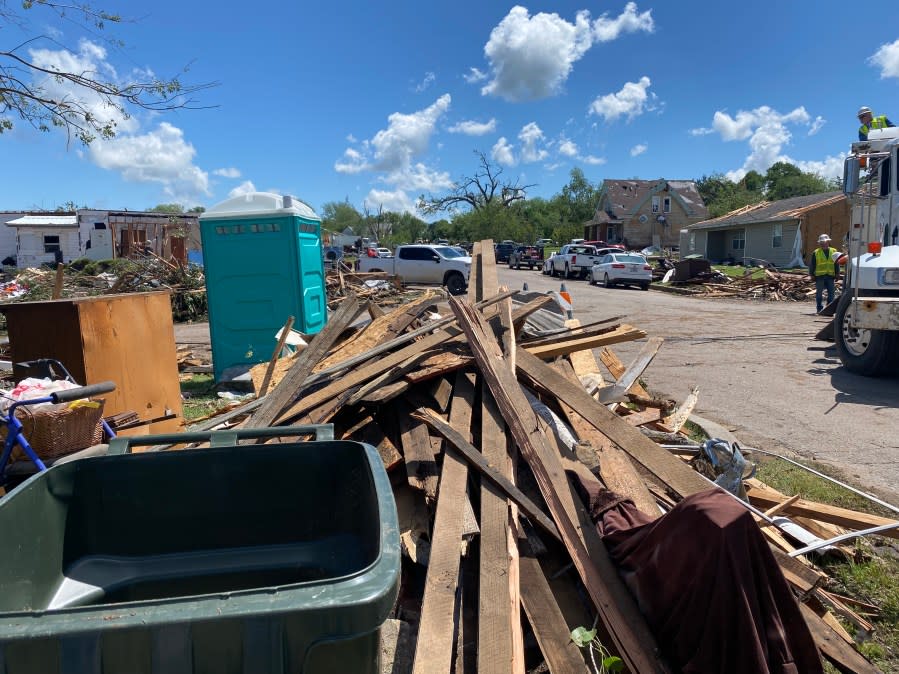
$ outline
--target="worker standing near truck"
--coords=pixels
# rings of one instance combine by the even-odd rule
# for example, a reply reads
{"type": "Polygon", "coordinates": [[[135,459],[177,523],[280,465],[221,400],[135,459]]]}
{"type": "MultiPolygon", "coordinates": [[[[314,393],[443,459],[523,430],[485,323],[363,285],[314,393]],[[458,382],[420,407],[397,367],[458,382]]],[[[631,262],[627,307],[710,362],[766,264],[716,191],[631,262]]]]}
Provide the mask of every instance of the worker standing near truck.
{"type": "Polygon", "coordinates": [[[809,258],[809,276],[816,282],[816,304],[818,314],[826,305],[822,303],[824,291],[827,291],[827,305],[833,301],[835,294],[835,283],[838,277],[839,267],[835,259],[840,252],[830,246],[831,238],[826,234],[821,234],[818,239],[818,246],[809,258]]]}
{"type": "Polygon", "coordinates": [[[868,134],[870,130],[878,129],[882,129],[895,126],[885,115],[874,116],[872,110],[866,106],[862,106],[857,113],[861,125],[858,134],[860,142],[868,139],[868,134]]]}

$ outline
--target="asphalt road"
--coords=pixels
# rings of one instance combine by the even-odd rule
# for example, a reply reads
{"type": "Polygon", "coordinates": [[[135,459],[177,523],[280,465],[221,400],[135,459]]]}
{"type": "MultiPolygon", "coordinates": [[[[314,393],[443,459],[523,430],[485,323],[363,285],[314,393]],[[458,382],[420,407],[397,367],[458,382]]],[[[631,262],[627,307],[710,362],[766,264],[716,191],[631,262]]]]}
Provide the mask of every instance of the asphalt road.
{"type": "MultiPolygon", "coordinates": [[[[696,385],[700,391],[695,413],[727,427],[744,444],[779,453],[794,454],[833,464],[847,477],[899,506],[899,379],[874,379],[855,376],[842,368],[832,344],[812,339],[827,320],[815,317],[813,302],[771,302],[696,298],[628,288],[607,289],[578,281],[565,281],[574,303],[574,315],[584,323],[623,314],[626,322],[666,340],[642,377],[652,392],[682,401],[696,385]]],[[[519,289],[526,283],[531,291],[560,290],[561,281],[537,272],[499,267],[500,283],[519,289]]],[[[200,351],[209,341],[208,324],[176,325],[177,342],[194,344],[200,351]]],[[[611,347],[626,364],[639,352],[644,340],[611,347]]]]}
{"type": "MultiPolygon", "coordinates": [[[[849,478],[899,504],[899,379],[868,379],[847,372],[840,364],[833,343],[814,340],[814,336],[827,321],[814,315],[814,302],[777,302],[696,298],[630,288],[607,289],[580,281],[564,281],[573,301],[575,317],[583,323],[624,314],[624,321],[666,341],[642,377],[652,392],[683,400],[695,385],[699,388],[699,403],[693,411],[730,429],[742,443],[777,453],[793,453],[835,465],[849,478]]],[[[560,289],[561,281],[534,271],[499,268],[500,284],[541,292],[560,289]]],[[[627,364],[643,345],[644,340],[610,347],[627,364]]]]}

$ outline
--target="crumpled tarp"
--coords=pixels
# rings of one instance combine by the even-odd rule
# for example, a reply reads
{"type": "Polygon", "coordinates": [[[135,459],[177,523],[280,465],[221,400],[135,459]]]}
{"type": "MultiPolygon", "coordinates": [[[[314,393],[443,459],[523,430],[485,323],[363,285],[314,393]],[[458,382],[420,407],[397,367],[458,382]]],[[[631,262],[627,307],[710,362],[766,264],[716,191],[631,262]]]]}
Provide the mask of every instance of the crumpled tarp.
{"type": "Polygon", "coordinates": [[[638,510],[631,501],[596,486],[582,484],[594,523],[622,577],[636,599],[667,660],[675,670],[690,674],[725,672],[732,674],[816,674],[823,671],[818,651],[796,601],[761,531],[749,512],[718,488],[692,495],[655,521],[638,510]]]}

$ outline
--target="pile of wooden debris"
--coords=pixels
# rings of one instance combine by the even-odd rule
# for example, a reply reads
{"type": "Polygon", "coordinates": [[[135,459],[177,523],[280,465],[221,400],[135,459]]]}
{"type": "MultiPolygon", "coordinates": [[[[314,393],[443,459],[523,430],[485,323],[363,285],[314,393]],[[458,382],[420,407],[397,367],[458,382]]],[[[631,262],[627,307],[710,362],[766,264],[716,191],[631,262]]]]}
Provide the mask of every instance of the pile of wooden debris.
{"type": "Polygon", "coordinates": [[[748,267],[742,277],[730,277],[718,271],[702,272],[682,282],[673,283],[669,286],[658,286],[664,289],[669,289],[679,293],[707,297],[728,297],[777,301],[806,301],[815,296],[815,283],[806,273],[783,272],[767,269],[763,269],[763,275],[759,275],[759,268],[748,267]]]}
{"type": "Polygon", "coordinates": [[[421,295],[419,291],[405,289],[398,278],[384,272],[359,272],[339,261],[326,267],[326,287],[328,308],[333,310],[342,300],[352,294],[355,298],[371,301],[382,307],[399,306],[421,295]]]}
{"type": "MultiPolygon", "coordinates": [[[[640,511],[657,518],[687,496],[708,490],[711,484],[688,465],[690,440],[683,431],[698,393],[679,404],[651,396],[637,381],[662,343],[651,338],[631,365],[625,367],[608,345],[647,337],[643,331],[612,319],[588,325],[563,317],[549,295],[525,296],[499,288],[491,242],[475,245],[469,299],[444,302],[430,294],[388,312],[347,292],[323,329],[304,349],[261,370],[267,391],[259,398],[206,422],[195,430],[234,425],[250,428],[309,423],[334,423],[336,438],[363,441],[376,447],[390,476],[397,502],[404,556],[401,593],[390,628],[407,649],[390,650],[385,671],[444,672],[505,671],[586,672],[591,657],[571,639],[572,629],[597,627],[602,644],[632,672],[670,672],[661,657],[655,637],[617,571],[567,475],[629,497],[640,511]],[[367,309],[372,319],[360,328],[357,318],[367,309]]],[[[826,576],[804,557],[789,555],[802,545],[768,522],[781,515],[825,539],[847,528],[864,529],[891,521],[787,498],[759,482],[747,482],[751,503],[762,512],[758,520],[821,654],[843,671],[876,672],[828,608],[870,628],[858,604],[823,589],[826,576]]],[[[684,540],[682,546],[702,546],[702,541],[684,540]]]]}

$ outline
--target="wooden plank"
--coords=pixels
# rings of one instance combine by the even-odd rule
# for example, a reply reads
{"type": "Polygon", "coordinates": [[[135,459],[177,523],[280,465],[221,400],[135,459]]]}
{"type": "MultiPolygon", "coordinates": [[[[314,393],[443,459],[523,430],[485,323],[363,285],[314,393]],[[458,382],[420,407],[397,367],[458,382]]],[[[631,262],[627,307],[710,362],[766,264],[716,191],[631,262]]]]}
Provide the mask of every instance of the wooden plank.
{"type": "Polygon", "coordinates": [[[690,393],[684,401],[673,413],[662,420],[663,425],[675,433],[679,431],[688,420],[693,410],[698,402],[699,388],[694,386],[690,393]]]}
{"type": "MultiPolygon", "coordinates": [[[[650,492],[625,453],[612,443],[610,439],[560,399],[559,403],[569,423],[574,430],[579,440],[589,442],[599,462],[600,472],[607,488],[631,499],[640,511],[655,519],[661,514],[655,499],[650,492]]],[[[559,363],[555,366],[572,383],[576,382],[575,373],[563,363],[559,363]]]]}
{"type": "MultiPolygon", "coordinates": [[[[616,380],[625,372],[626,368],[623,362],[608,348],[605,348],[600,351],[599,357],[601,362],[606,366],[610,373],[616,380]]],[[[631,387],[631,392],[646,398],[651,398],[650,394],[638,383],[634,383],[631,387]]]]}
{"type": "Polygon", "coordinates": [[[295,320],[295,316],[289,316],[280,333],[280,335],[274,351],[266,369],[266,371],[257,393],[259,397],[266,395],[267,391],[272,379],[276,364],[279,359],[290,331],[291,331],[295,320]]]}
{"type": "Polygon", "coordinates": [[[621,375],[617,379],[615,387],[619,389],[622,394],[628,391],[643,373],[655,356],[664,340],[659,337],[654,337],[649,339],[631,363],[621,375]]]}
{"type": "Polygon", "coordinates": [[[312,338],[308,346],[299,354],[290,370],[275,389],[265,397],[263,403],[243,424],[244,428],[252,429],[271,426],[281,412],[297,394],[317,363],[331,347],[340,335],[359,313],[361,309],[355,296],[349,295],[341,303],[337,311],[332,315],[324,328],[312,338]]]}
{"type": "Polygon", "coordinates": [[[578,385],[565,378],[551,367],[523,349],[518,350],[518,373],[534,388],[562,400],[592,425],[681,497],[708,489],[709,485],[698,473],[655,443],[591,397],[578,385]]]}
{"type": "MultiPolygon", "coordinates": [[[[897,522],[896,520],[853,510],[806,500],[801,498],[784,508],[785,513],[817,520],[854,530],[863,529],[886,525],[897,522]]],[[[750,502],[757,507],[765,509],[784,503],[787,498],[755,479],[751,479],[745,482],[750,502]]],[[[899,530],[884,530],[880,535],[899,539],[899,530]]]]}
{"type": "Polygon", "coordinates": [[[530,552],[524,542],[525,551],[520,557],[521,593],[522,604],[549,669],[554,674],[586,674],[587,669],[579,648],[571,639],[569,628],[537,559],[530,552]]]}
{"type": "Polygon", "coordinates": [[[815,642],[823,656],[843,672],[859,674],[883,674],[877,668],[835,633],[814,611],[804,604],[800,604],[800,608],[815,642]]]}
{"type": "Polygon", "coordinates": [[[657,408],[648,408],[640,412],[636,412],[621,416],[624,421],[630,425],[636,427],[649,423],[658,422],[660,419],[660,410],[657,408]]]}
{"type": "Polygon", "coordinates": [[[441,377],[434,380],[430,386],[430,393],[441,412],[445,412],[448,408],[453,392],[453,387],[448,378],[441,377]]]}
{"type": "MultiPolygon", "coordinates": [[[[449,303],[465,333],[487,383],[519,448],[532,470],[574,564],[613,641],[610,645],[620,656],[631,671],[644,673],[669,671],[659,657],[656,642],[634,600],[620,578],[597,534],[598,545],[589,552],[579,538],[578,525],[584,530],[584,525],[569,518],[562,500],[565,492],[559,493],[553,485],[568,485],[559,457],[551,451],[533,421],[534,415],[513,373],[504,367],[504,359],[483,317],[471,307],[451,297],[449,303]]],[[[563,381],[554,371],[524,349],[518,349],[519,364],[532,359],[563,381]]],[[[592,404],[597,404],[583,392],[592,404]]],[[[588,522],[587,528],[595,532],[588,522]]]]}
{"type": "MultiPolygon", "coordinates": [[[[590,377],[592,381],[595,381],[598,387],[604,387],[605,383],[602,377],[596,357],[591,349],[570,352],[567,356],[575,372],[579,378],[590,377]]],[[[564,325],[580,333],[580,320],[572,318],[565,321],[564,325]]]]}
{"type": "MultiPolygon", "coordinates": [[[[413,673],[418,674],[430,674],[436,672],[448,672],[451,666],[455,630],[447,617],[454,615],[460,564],[460,551],[463,529],[463,514],[467,501],[466,490],[468,474],[467,465],[455,452],[445,452],[439,485],[439,496],[434,522],[429,565],[426,575],[418,637],[420,647],[416,649],[413,673]]],[[[453,428],[463,436],[470,435],[472,410],[471,401],[474,396],[473,375],[457,375],[450,419],[453,428]]]]}
{"type": "Polygon", "coordinates": [[[521,347],[539,358],[548,359],[586,349],[591,349],[612,344],[637,340],[647,337],[645,331],[623,323],[619,328],[613,331],[589,337],[573,337],[561,340],[551,344],[532,346],[526,344],[521,347]]]}
{"type": "Polygon", "coordinates": [[[404,403],[400,408],[400,418],[401,442],[409,485],[424,492],[429,503],[433,503],[437,496],[438,474],[434,455],[431,446],[427,426],[419,420],[411,419],[409,415],[410,410],[404,403]]]}
{"type": "Polygon", "coordinates": [[[62,296],[65,264],[58,263],[56,268],[54,284],[51,296],[51,299],[56,300],[60,299],[62,296]]]}

